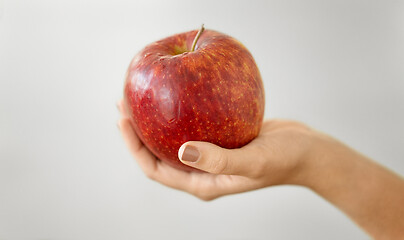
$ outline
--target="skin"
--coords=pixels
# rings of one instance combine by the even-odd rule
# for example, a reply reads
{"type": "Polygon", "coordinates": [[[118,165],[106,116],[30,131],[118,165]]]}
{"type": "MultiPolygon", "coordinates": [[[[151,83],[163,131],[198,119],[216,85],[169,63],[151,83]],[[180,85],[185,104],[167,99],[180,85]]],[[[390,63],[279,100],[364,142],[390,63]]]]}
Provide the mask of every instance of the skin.
{"type": "Polygon", "coordinates": [[[118,125],[128,148],[139,165],[148,177],[169,187],[184,191],[206,201],[212,200],[226,195],[244,192],[276,185],[291,184],[303,186],[309,188],[330,202],[342,211],[375,239],[402,239],[404,235],[404,179],[399,176],[326,134],[317,131],[299,122],[282,120],[268,120],[264,122],[259,136],[247,145],[237,149],[225,149],[206,142],[185,142],[178,151],[180,160],[185,148],[189,145],[197,149],[200,155],[196,162],[181,161],[185,164],[204,171],[205,172],[186,172],[173,168],[156,158],[140,141],[135,132],[121,102],[118,107],[121,113],[121,118],[118,125]]]}

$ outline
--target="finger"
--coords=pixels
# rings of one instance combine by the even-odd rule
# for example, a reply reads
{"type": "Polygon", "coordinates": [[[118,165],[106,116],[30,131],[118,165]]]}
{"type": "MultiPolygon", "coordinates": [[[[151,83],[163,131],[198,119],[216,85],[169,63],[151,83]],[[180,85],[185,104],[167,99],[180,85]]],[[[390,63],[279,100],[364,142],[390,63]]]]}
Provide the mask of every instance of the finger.
{"type": "Polygon", "coordinates": [[[129,116],[127,112],[127,109],[125,107],[124,101],[122,98],[117,104],[118,109],[120,113],[123,118],[129,118],[129,116]]]}
{"type": "Polygon", "coordinates": [[[183,144],[180,148],[178,154],[181,161],[187,165],[210,173],[232,175],[255,176],[260,173],[263,160],[262,155],[258,149],[248,145],[242,148],[236,149],[226,149],[207,142],[202,142],[193,141],[183,144]]]}
{"type": "Polygon", "coordinates": [[[167,186],[192,193],[192,190],[196,188],[192,186],[198,181],[192,181],[196,178],[197,173],[191,173],[183,171],[173,168],[167,164],[157,159],[143,144],[137,136],[133,129],[129,119],[122,118],[119,123],[120,129],[127,146],[131,153],[142,170],[146,175],[148,177],[167,186]]]}
{"type": "Polygon", "coordinates": [[[146,175],[151,178],[154,178],[155,172],[157,168],[157,160],[155,156],[147,149],[138,137],[135,132],[128,117],[127,112],[124,105],[124,100],[122,99],[117,105],[122,117],[122,118],[118,124],[125,142],[132,155],[135,159],[146,175]]]}
{"type": "Polygon", "coordinates": [[[131,125],[130,120],[126,118],[122,118],[119,122],[119,128],[126,144],[132,155],[135,159],[146,175],[151,178],[155,175],[154,171],[155,172],[157,168],[157,160],[155,156],[146,148],[137,136],[131,125]]]}
{"type": "Polygon", "coordinates": [[[173,168],[164,162],[157,159],[142,143],[134,132],[129,119],[122,118],[119,123],[122,134],[127,146],[143,172],[150,178],[166,186],[187,192],[203,200],[211,200],[224,195],[245,191],[249,189],[254,189],[254,187],[250,185],[254,183],[240,176],[220,175],[202,172],[187,172],[173,168]]]}
{"type": "Polygon", "coordinates": [[[202,173],[188,172],[174,168],[163,161],[158,161],[157,166],[153,180],[158,182],[169,187],[188,192],[195,195],[194,190],[196,189],[195,185],[199,182],[203,182],[204,175],[208,173],[202,173]]]}
{"type": "Polygon", "coordinates": [[[118,124],[128,148],[145,174],[150,178],[160,183],[169,187],[188,192],[204,200],[210,200],[227,193],[234,192],[229,181],[224,181],[223,184],[217,184],[220,176],[218,175],[213,175],[209,173],[191,172],[182,171],[174,168],[164,162],[159,160],[145,147],[136,134],[127,115],[123,100],[116,104],[122,116],[122,118],[118,124]]]}

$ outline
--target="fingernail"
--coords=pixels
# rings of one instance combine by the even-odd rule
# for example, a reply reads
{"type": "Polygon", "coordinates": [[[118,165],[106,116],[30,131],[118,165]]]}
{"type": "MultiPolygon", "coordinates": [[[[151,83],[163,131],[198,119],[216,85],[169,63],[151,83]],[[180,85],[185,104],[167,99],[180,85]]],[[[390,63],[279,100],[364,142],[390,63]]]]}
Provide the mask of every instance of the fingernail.
{"type": "Polygon", "coordinates": [[[200,154],[196,147],[189,145],[187,145],[184,150],[181,157],[181,160],[191,162],[196,162],[199,158],[200,154]]]}

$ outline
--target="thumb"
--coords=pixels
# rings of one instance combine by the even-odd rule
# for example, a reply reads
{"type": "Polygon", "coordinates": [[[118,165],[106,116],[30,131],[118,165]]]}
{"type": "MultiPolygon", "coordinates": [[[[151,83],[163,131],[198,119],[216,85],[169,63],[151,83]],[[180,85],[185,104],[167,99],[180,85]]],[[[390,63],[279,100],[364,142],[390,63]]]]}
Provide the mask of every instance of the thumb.
{"type": "Polygon", "coordinates": [[[183,144],[178,151],[178,156],[182,163],[189,166],[211,173],[217,174],[236,175],[241,175],[248,176],[255,172],[254,168],[259,170],[259,165],[253,163],[260,154],[251,150],[250,148],[246,147],[235,149],[226,149],[207,142],[191,141],[183,144]]]}

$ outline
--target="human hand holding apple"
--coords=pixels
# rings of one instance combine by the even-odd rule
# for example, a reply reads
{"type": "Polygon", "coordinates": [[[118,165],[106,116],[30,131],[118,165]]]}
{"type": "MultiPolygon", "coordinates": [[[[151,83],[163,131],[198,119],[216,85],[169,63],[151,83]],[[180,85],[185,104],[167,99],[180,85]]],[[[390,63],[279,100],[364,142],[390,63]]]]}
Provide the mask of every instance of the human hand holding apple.
{"type": "Polygon", "coordinates": [[[121,131],[129,149],[147,176],[167,186],[185,191],[205,200],[213,199],[224,195],[247,191],[272,185],[290,182],[298,175],[294,171],[301,161],[301,157],[309,149],[304,137],[306,127],[297,123],[285,121],[267,121],[262,125],[264,109],[264,93],[262,81],[257,67],[251,55],[243,45],[229,36],[210,30],[204,31],[203,27],[199,32],[193,31],[173,36],[149,45],[135,56],[128,69],[125,85],[124,98],[119,105],[122,117],[119,124],[121,131]],[[286,151],[290,145],[301,146],[293,152],[286,151]],[[273,155],[268,159],[268,151],[273,155]]]}
{"type": "Polygon", "coordinates": [[[264,93],[260,74],[251,55],[241,43],[224,34],[208,30],[203,33],[203,27],[198,33],[194,31],[173,36],[149,45],[134,58],[128,69],[125,85],[124,98],[119,105],[121,116],[119,127],[129,149],[141,168],[148,177],[170,187],[185,191],[205,200],[210,200],[224,195],[242,192],[277,184],[293,182],[297,175],[295,170],[302,161],[302,157],[309,149],[306,139],[307,128],[303,124],[287,121],[262,121],[264,109],[264,93]],[[288,146],[297,146],[294,151],[287,151],[288,146]]]}
{"type": "Polygon", "coordinates": [[[127,72],[124,91],[125,108],[132,122],[133,127],[138,136],[147,148],[161,160],[176,168],[189,171],[193,169],[181,163],[177,156],[178,150],[182,144],[188,141],[206,141],[228,149],[241,147],[253,140],[259,133],[263,119],[265,98],[263,85],[259,71],[252,56],[240,42],[224,34],[210,30],[204,30],[203,25],[201,30],[183,33],[172,36],[148,45],[135,56],[130,65],[127,72]]]}
{"type": "Polygon", "coordinates": [[[243,192],[280,184],[294,184],[308,187],[343,211],[375,238],[399,239],[404,233],[403,210],[400,210],[404,200],[404,182],[402,178],[333,138],[297,122],[281,120],[267,120],[261,125],[263,109],[263,97],[262,83],[251,55],[233,39],[212,31],[204,36],[207,40],[199,46],[199,53],[193,50],[197,44],[199,33],[194,39],[190,53],[184,53],[188,48],[190,42],[188,33],[177,35],[167,40],[174,45],[165,45],[160,41],[147,47],[155,51],[142,51],[132,62],[129,68],[125,88],[125,103],[121,100],[119,107],[121,118],[118,125],[129,149],[141,168],[148,177],[170,187],[190,193],[204,200],[211,200],[225,195],[243,192]],[[184,142],[178,152],[180,161],[176,156],[178,145],[184,142]],[[213,51],[218,44],[223,51],[213,51]],[[203,171],[183,171],[178,169],[189,170],[198,169],[203,171]],[[235,60],[234,52],[242,59],[235,60]],[[218,145],[207,142],[194,140],[208,140],[218,145]],[[223,148],[217,145],[236,148],[232,149],[223,148]],[[222,60],[232,56],[228,62],[222,60]],[[185,154],[192,148],[192,154],[185,154]],[[227,40],[234,44],[226,45],[227,40]],[[186,39],[185,43],[180,39],[186,39]]]}
{"type": "Polygon", "coordinates": [[[308,167],[307,160],[312,157],[312,131],[304,125],[297,122],[278,120],[264,121],[259,134],[253,141],[238,149],[226,149],[210,143],[201,141],[189,141],[182,145],[179,153],[182,163],[203,171],[184,171],[172,166],[165,161],[160,161],[142,142],[137,136],[122,100],[118,105],[121,116],[118,126],[129,150],[145,174],[150,178],[169,187],[187,192],[203,200],[211,200],[225,195],[245,192],[273,185],[286,184],[303,184],[308,167]],[[184,148],[191,147],[197,149],[199,156],[197,161],[185,161],[182,156],[184,148]]]}

